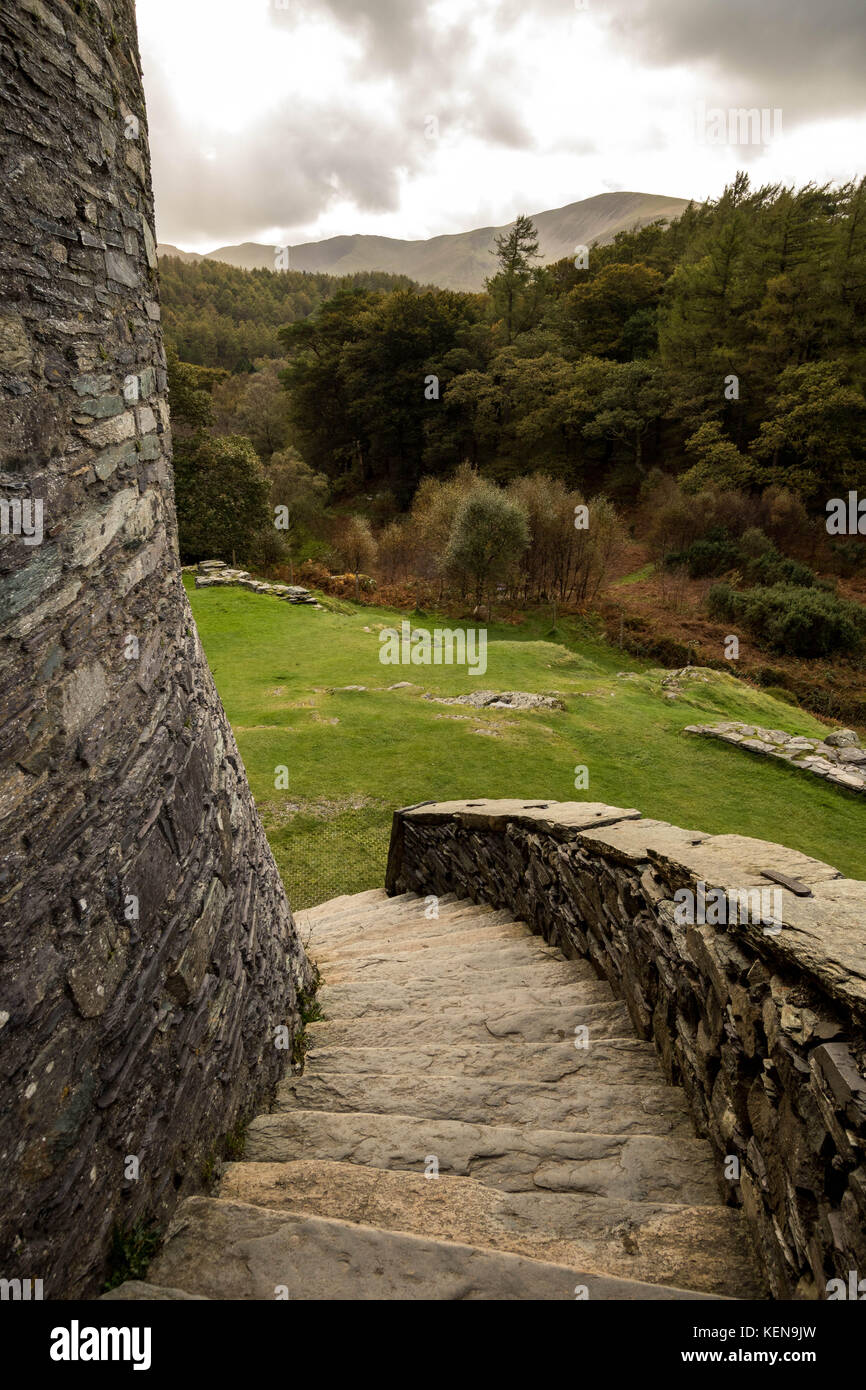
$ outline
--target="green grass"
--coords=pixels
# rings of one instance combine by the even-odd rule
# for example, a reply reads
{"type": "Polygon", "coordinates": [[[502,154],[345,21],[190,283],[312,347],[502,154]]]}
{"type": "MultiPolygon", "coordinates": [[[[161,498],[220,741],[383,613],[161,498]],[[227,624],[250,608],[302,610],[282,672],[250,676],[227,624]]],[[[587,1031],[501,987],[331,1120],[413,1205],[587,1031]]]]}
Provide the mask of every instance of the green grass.
{"type": "MultiPolygon", "coordinates": [[[[427,800],[485,797],[603,801],[704,832],[735,832],[780,842],[827,861],[853,877],[866,877],[866,805],[853,795],[719,743],[683,735],[685,725],[734,718],[807,735],[825,728],[811,715],[723,672],[706,672],[707,681],[689,680],[678,700],[665,699],[659,671],[607,645],[590,626],[563,618],[552,635],[548,618],[533,618],[520,627],[489,624],[487,674],[472,677],[465,668],[384,666],[379,661],[378,626],[399,626],[401,615],[388,610],[341,604],[338,611],[318,611],[238,590],[194,590],[187,579],[195,617],[271,843],[295,907],[382,884],[392,811],[402,805],[427,800]],[[483,688],[560,694],[567,712],[486,710],[439,705],[421,698],[424,692],[453,695],[483,688]],[[574,791],[575,765],[589,767],[589,790],[574,791]],[[288,790],[275,790],[275,768],[288,768],[288,790]],[[414,689],[391,691],[384,688],[402,680],[416,682],[414,689]],[[365,685],[365,692],[339,689],[349,685],[365,685]]],[[[435,627],[434,618],[414,616],[413,627],[435,627]]]]}
{"type": "Polygon", "coordinates": [[[612,587],[618,587],[629,586],[635,583],[643,581],[651,577],[656,568],[654,563],[648,563],[641,568],[615,581],[612,587]]]}
{"type": "Polygon", "coordinates": [[[148,1266],[162,1242],[162,1233],[151,1221],[141,1219],[128,1228],[124,1228],[118,1223],[113,1227],[104,1292],[108,1292],[129,1280],[142,1280],[146,1278],[148,1266]]]}

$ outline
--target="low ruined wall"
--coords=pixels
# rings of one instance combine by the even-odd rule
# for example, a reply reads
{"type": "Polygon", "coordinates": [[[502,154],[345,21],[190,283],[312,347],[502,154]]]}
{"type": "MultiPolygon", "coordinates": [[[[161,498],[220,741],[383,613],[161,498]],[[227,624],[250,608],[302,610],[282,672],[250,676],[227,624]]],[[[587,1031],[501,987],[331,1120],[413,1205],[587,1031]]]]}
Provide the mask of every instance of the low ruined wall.
{"type": "Polygon", "coordinates": [[[866,883],[844,878],[833,868],[780,846],[733,835],[708,835],[644,818],[638,812],[595,804],[480,801],[423,805],[395,814],[387,880],[388,892],[454,893],[510,910],[570,956],[587,956],[626,1003],[638,1034],[655,1042],[664,1071],[688,1095],[698,1132],[710,1138],[718,1155],[720,1189],[728,1203],[742,1206],[774,1296],[826,1298],[831,1279],[866,1278],[866,1097],[864,1027],[866,1020],[866,883]],[[749,914],[743,893],[763,889],[770,912],[749,914]],[[737,901],[739,911],[711,905],[737,901]]]}
{"type": "Polygon", "coordinates": [[[310,984],[310,970],[253,803],[242,763],[199,644],[179,570],[146,125],[132,0],[16,0],[0,9],[3,198],[0,221],[0,636],[0,1279],[41,1280],[46,1299],[99,1291],[114,1227],[165,1223],[178,1197],[201,1187],[226,1136],[277,1082],[289,1052],[274,1045],[298,1025],[297,991],[310,984]]]}

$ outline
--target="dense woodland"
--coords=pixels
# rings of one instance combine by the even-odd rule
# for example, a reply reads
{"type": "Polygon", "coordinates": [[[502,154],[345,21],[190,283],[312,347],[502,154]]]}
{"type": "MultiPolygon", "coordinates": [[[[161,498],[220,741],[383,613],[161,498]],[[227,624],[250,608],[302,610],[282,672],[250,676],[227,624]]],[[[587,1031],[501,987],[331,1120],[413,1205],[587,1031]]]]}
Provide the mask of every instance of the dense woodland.
{"type": "MultiPolygon", "coordinates": [[[[496,243],[485,293],[468,294],[415,285],[399,276],[245,272],[213,262],[161,264],[162,293],[172,357],[172,407],[178,439],[178,503],[185,556],[219,554],[265,565],[319,556],[350,571],[394,579],[413,573],[479,602],[502,590],[521,598],[584,602],[599,590],[615,528],[640,523],[659,563],[726,580],[735,594],[760,587],[775,593],[777,646],[810,655],[828,603],[840,608],[831,649],[858,651],[863,617],[827,588],[810,566],[828,499],[866,486],[866,184],[753,188],[741,174],[716,202],[690,207],[676,223],[654,224],[551,266],[540,266],[533,224],[524,218],[496,243]],[[582,535],[573,518],[589,500],[599,525],[582,535]],[[498,557],[484,559],[484,537],[496,536],[498,557]],[[804,612],[814,610],[807,638],[797,637],[804,612]]],[[[864,547],[856,540],[839,540],[831,558],[840,575],[857,567],[864,547]]],[[[714,610],[760,625],[756,607],[717,591],[714,610]]]]}
{"type": "Polygon", "coordinates": [[[337,293],[356,290],[383,291],[412,288],[413,282],[404,276],[371,271],[343,277],[295,271],[242,270],[220,262],[204,260],[187,264],[175,256],[159,260],[164,330],[182,361],[240,372],[253,372],[256,359],[280,357],[279,329],[312,314],[337,293]]]}

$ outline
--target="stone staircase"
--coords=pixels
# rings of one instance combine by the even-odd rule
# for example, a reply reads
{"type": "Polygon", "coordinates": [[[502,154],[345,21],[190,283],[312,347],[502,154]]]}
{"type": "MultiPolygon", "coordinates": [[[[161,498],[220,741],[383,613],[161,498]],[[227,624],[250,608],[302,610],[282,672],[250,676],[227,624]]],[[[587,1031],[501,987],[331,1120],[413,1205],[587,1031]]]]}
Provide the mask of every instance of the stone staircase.
{"type": "Polygon", "coordinates": [[[300,932],[324,979],[318,998],[325,1018],[308,1026],[309,1051],[304,1072],[281,1083],[274,1110],[252,1121],[242,1162],[227,1165],[217,1197],[194,1197],[183,1202],[146,1284],[127,1283],[108,1298],[311,1299],[674,1299],[763,1297],[764,1292],[739,1211],[722,1204],[717,1163],[708,1142],[697,1138],[682,1091],[665,1084],[651,1045],[635,1038],[626,1010],[586,962],[569,960],[502,911],[443,896],[433,919],[426,900],[410,893],[392,898],[377,890],[331,901],[297,916],[300,932]]]}

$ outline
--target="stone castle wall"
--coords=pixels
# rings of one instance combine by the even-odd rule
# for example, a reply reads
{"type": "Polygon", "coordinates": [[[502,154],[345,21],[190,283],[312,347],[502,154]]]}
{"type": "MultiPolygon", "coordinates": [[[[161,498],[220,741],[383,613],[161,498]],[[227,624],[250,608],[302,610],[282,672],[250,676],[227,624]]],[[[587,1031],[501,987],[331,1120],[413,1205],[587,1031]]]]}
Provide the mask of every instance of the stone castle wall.
{"type": "Polygon", "coordinates": [[[698,1132],[711,1140],[717,1153],[720,1190],[747,1218],[770,1287],[776,1297],[828,1298],[838,1278],[846,1290],[866,1273],[866,883],[845,878],[831,867],[784,847],[734,835],[710,835],[643,818],[639,812],[594,804],[477,801],[411,807],[395,815],[388,869],[388,892],[454,893],[512,911],[568,955],[588,957],[627,1005],[638,1034],[655,1043],[665,1074],[686,1091],[698,1132]],[[714,911],[715,889],[732,895],[734,906],[714,911]]]}
{"type": "Polygon", "coordinates": [[[98,1290],[113,1227],[166,1218],[179,1195],[199,1187],[224,1134],[274,1085],[288,1053],[273,1044],[277,1024],[297,1025],[296,991],[311,986],[310,970],[254,807],[240,757],[200,648],[179,572],[146,122],[132,0],[12,0],[0,10],[3,199],[0,209],[0,590],[0,761],[0,1277],[42,1278],[47,1298],[98,1290]]]}

